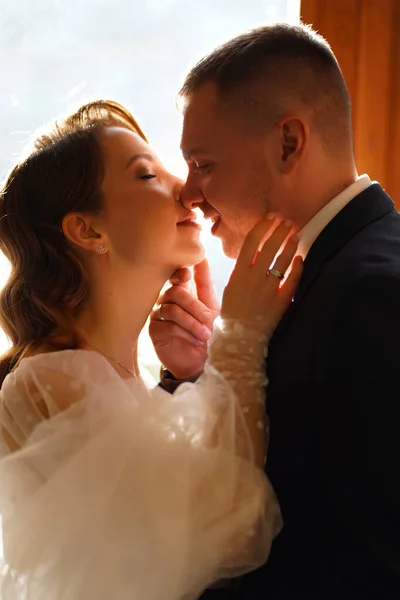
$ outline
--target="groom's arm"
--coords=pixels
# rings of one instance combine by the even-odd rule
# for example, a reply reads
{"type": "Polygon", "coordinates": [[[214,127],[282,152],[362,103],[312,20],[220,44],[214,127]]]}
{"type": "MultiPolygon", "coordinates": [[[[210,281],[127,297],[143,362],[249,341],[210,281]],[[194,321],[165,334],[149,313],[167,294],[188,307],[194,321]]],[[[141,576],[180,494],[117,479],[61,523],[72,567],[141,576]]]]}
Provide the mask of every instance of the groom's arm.
{"type": "Polygon", "coordinates": [[[161,366],[160,373],[160,381],[158,385],[166,391],[172,394],[182,383],[186,383],[188,382],[193,383],[197,380],[199,376],[195,376],[190,378],[182,379],[178,379],[169,371],[163,366],[161,366]]]}

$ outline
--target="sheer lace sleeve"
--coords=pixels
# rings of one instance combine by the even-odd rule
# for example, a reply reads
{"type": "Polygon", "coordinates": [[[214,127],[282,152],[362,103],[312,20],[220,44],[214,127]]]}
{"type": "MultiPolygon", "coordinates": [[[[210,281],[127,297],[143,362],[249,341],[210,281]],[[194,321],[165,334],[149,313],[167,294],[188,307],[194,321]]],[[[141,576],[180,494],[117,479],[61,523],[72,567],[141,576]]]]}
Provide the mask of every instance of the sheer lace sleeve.
{"type": "Polygon", "coordinates": [[[245,323],[232,320],[225,320],[220,322],[215,331],[209,351],[209,355],[206,370],[209,364],[217,370],[228,384],[235,396],[239,409],[237,420],[238,453],[244,456],[259,467],[263,468],[265,464],[269,435],[269,424],[266,409],[266,388],[268,383],[265,365],[268,347],[268,337],[259,331],[256,323],[245,323]],[[250,446],[247,439],[251,440],[250,446]]]}
{"type": "MultiPolygon", "coordinates": [[[[70,351],[41,355],[23,361],[17,371],[6,379],[1,392],[1,419],[11,451],[0,459],[0,506],[2,521],[4,556],[1,584],[2,600],[28,597],[32,600],[52,599],[87,600],[96,599],[191,600],[215,580],[240,574],[266,561],[271,542],[280,525],[279,510],[272,490],[257,462],[238,388],[235,392],[218,369],[218,340],[214,348],[216,361],[211,360],[206,373],[196,384],[185,384],[172,396],[157,388],[150,390],[140,383],[120,379],[105,359],[92,352],[70,351]]],[[[244,393],[250,408],[254,397],[244,393]]]]}

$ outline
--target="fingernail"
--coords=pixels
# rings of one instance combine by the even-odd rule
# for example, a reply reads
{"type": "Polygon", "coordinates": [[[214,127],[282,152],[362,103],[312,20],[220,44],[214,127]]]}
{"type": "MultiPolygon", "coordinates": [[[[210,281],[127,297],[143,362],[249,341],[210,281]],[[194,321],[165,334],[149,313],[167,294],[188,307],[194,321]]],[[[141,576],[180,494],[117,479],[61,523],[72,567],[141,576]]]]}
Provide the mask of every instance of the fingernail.
{"type": "Polygon", "coordinates": [[[266,217],[267,220],[274,220],[276,217],[276,213],[271,212],[267,214],[266,217]]]}
{"type": "Polygon", "coordinates": [[[298,234],[291,236],[290,240],[294,243],[297,243],[298,242],[300,238],[298,234]]]}
{"type": "Polygon", "coordinates": [[[206,327],[203,327],[201,332],[202,334],[203,341],[207,341],[211,338],[212,334],[210,330],[206,327]]]}
{"type": "Polygon", "coordinates": [[[200,340],[195,338],[193,341],[193,345],[197,347],[198,347],[204,344],[204,342],[200,340]]]}
{"type": "Polygon", "coordinates": [[[284,221],[283,225],[288,228],[291,228],[293,224],[292,221],[287,219],[287,220],[284,221]]]}

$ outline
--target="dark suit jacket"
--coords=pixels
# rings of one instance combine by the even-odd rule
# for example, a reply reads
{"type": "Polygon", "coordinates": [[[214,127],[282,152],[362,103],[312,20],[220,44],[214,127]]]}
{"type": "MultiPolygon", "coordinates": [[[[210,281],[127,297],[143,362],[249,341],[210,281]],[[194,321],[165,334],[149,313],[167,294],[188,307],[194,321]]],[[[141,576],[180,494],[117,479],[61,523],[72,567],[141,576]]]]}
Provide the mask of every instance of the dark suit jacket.
{"type": "Polygon", "coordinates": [[[202,600],[323,600],[400,599],[400,215],[395,211],[393,203],[378,184],[374,184],[348,204],[326,227],[312,246],[305,260],[303,277],[291,307],[271,340],[268,362],[269,387],[267,393],[267,406],[271,427],[267,472],[280,502],[285,526],[274,543],[268,563],[257,571],[246,576],[232,588],[205,592],[202,600]]]}

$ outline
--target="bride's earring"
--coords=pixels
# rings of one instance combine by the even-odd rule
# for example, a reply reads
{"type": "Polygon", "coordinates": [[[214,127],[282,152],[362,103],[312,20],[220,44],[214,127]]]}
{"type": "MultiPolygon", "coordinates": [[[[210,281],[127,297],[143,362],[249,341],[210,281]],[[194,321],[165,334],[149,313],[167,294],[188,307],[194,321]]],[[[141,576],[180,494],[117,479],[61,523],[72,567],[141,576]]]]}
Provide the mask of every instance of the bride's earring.
{"type": "Polygon", "coordinates": [[[98,250],[100,253],[104,253],[106,250],[106,246],[102,244],[99,244],[98,246],[98,250]]]}

